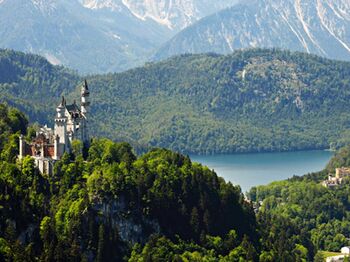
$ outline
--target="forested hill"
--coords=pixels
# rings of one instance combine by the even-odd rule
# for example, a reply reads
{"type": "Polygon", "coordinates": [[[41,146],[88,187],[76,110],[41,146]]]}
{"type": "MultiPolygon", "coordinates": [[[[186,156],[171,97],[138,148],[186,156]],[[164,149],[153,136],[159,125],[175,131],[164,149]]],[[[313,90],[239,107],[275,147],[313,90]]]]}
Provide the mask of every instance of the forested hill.
{"type": "Polygon", "coordinates": [[[33,129],[27,129],[28,121],[19,110],[0,105],[0,261],[182,261],[312,261],[315,253],[315,245],[311,242],[310,234],[287,217],[265,215],[256,219],[252,204],[246,200],[238,187],[226,182],[212,171],[182,155],[165,149],[153,149],[137,158],[128,143],[115,143],[107,139],[94,139],[88,149],[83,150],[81,142],[74,141],[72,154],[64,154],[61,160],[55,162],[53,175],[40,174],[34,163],[34,159],[28,156],[21,160],[17,160],[19,134],[23,133],[28,141],[33,135],[33,129]]]}
{"type": "MultiPolygon", "coordinates": [[[[80,78],[75,72],[62,67],[52,65],[44,58],[40,56],[7,50],[0,50],[0,99],[19,108],[29,116],[31,120],[39,121],[43,123],[47,121],[51,121],[55,113],[53,110],[58,102],[61,95],[69,93],[75,89],[75,85],[79,82],[80,78]]],[[[47,122],[52,124],[52,122],[47,122]]]]}
{"type": "Polygon", "coordinates": [[[127,261],[139,261],[138,257],[155,255],[150,261],[192,261],[199,256],[210,256],[212,261],[220,256],[230,258],[232,251],[234,257],[238,259],[255,258],[258,254],[258,243],[255,218],[251,205],[245,201],[239,187],[226,182],[209,169],[191,161],[188,157],[163,149],[155,149],[137,158],[128,143],[115,143],[106,139],[94,139],[84,157],[81,144],[75,140],[73,153],[64,155],[60,161],[55,162],[53,175],[40,174],[34,163],[34,159],[28,156],[21,160],[17,160],[19,133],[26,135],[26,139],[30,139],[32,133],[26,129],[28,122],[19,110],[0,105],[0,261],[127,261]],[[163,252],[155,247],[141,253],[142,245],[146,244],[151,245],[157,242],[161,246],[169,245],[169,249],[174,248],[173,253],[163,252]]]}
{"type": "MultiPolygon", "coordinates": [[[[286,51],[256,49],[236,52],[227,56],[213,54],[191,55],[184,55],[117,74],[95,75],[87,77],[91,89],[93,133],[114,139],[135,142],[139,144],[165,147],[187,153],[212,153],[266,151],[326,148],[331,144],[337,146],[350,141],[349,123],[350,103],[350,63],[328,60],[316,56],[286,51]]],[[[63,68],[55,67],[38,57],[10,51],[1,51],[0,68],[7,68],[7,73],[0,71],[0,79],[1,99],[21,108],[29,115],[31,120],[52,121],[54,110],[61,94],[68,95],[69,99],[78,98],[78,89],[71,89],[83,78],[63,68]],[[6,77],[10,73],[11,77],[6,77]]]]}
{"type": "MultiPolygon", "coordinates": [[[[249,194],[250,199],[262,203],[256,218],[260,222],[273,218],[276,226],[281,225],[281,221],[284,221],[284,226],[288,224],[291,229],[282,234],[281,238],[285,238],[283,242],[288,243],[289,234],[293,234],[293,229],[297,229],[307,234],[315,249],[319,251],[323,250],[335,252],[339,252],[341,247],[350,245],[349,237],[350,235],[350,200],[349,196],[350,188],[350,182],[349,177],[343,178],[342,185],[332,188],[327,188],[323,186],[321,182],[327,179],[329,173],[334,174],[337,167],[350,167],[350,146],[346,146],[337,152],[324,170],[320,172],[292,178],[284,181],[274,182],[266,186],[261,186],[252,188],[249,194]]],[[[266,236],[266,243],[272,242],[275,237],[271,232],[271,228],[267,230],[262,230],[262,237],[266,236]]],[[[314,261],[325,261],[322,257],[322,252],[319,252],[314,261]]]]}

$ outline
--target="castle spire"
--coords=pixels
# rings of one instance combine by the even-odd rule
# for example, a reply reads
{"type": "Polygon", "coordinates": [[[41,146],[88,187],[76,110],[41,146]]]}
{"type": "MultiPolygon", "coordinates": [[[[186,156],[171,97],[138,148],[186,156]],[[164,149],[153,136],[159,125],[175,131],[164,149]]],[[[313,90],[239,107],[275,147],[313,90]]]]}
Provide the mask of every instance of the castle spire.
{"type": "Polygon", "coordinates": [[[61,102],[58,107],[64,107],[65,105],[65,99],[63,95],[61,101],[61,102]]]}
{"type": "Polygon", "coordinates": [[[57,106],[56,110],[57,114],[57,118],[61,118],[64,117],[65,104],[65,100],[64,96],[62,96],[61,103],[57,106]]]}
{"type": "Polygon", "coordinates": [[[81,121],[80,125],[80,129],[82,140],[85,145],[87,145],[89,144],[88,125],[88,109],[90,105],[89,97],[90,93],[88,87],[88,85],[86,79],[85,79],[83,84],[81,88],[81,112],[83,116],[83,118],[81,121]]]}
{"type": "Polygon", "coordinates": [[[88,90],[88,86],[86,78],[84,81],[84,86],[85,90],[88,90]]]}
{"type": "Polygon", "coordinates": [[[81,111],[83,114],[83,115],[87,116],[88,110],[89,105],[90,105],[89,97],[90,91],[89,93],[88,85],[86,79],[85,79],[81,89],[81,111]]]}
{"type": "Polygon", "coordinates": [[[67,118],[65,115],[66,106],[66,102],[64,97],[63,95],[60,104],[57,106],[56,111],[57,114],[55,119],[55,123],[54,132],[55,136],[54,151],[55,149],[54,155],[54,159],[59,159],[66,149],[67,137],[67,118]],[[60,144],[64,146],[62,146],[58,145],[60,144]]]}

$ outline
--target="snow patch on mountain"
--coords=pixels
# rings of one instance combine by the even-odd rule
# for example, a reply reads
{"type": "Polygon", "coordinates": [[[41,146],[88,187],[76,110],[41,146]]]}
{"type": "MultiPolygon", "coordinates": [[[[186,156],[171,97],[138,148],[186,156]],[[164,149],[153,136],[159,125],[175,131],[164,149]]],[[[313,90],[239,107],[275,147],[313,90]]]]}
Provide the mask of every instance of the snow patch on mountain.
{"type": "Polygon", "coordinates": [[[83,6],[89,9],[109,9],[112,11],[121,11],[122,9],[121,3],[120,0],[80,0],[83,6]]]}
{"type": "Polygon", "coordinates": [[[306,52],[321,55],[329,58],[350,60],[350,0],[310,0],[306,1],[298,0],[252,0],[250,1],[242,1],[237,5],[202,19],[190,27],[186,28],[162,46],[155,55],[155,59],[164,59],[171,56],[184,53],[199,53],[206,52],[229,53],[236,49],[257,47],[266,48],[280,48],[306,52]]]}
{"type": "MultiPolygon", "coordinates": [[[[327,18],[327,11],[326,7],[322,5],[322,3],[318,0],[317,3],[317,12],[320,19],[320,21],[322,25],[329,33],[331,35],[347,50],[350,52],[350,45],[346,43],[346,42],[342,40],[342,37],[346,36],[346,29],[343,27],[338,28],[336,24],[332,21],[328,19],[327,18]]],[[[336,16],[341,19],[346,19],[338,13],[333,5],[329,3],[327,3],[328,5],[336,16]]],[[[343,12],[343,14],[345,14],[346,15],[347,14],[343,12]]]]}
{"type": "Polygon", "coordinates": [[[43,13],[45,13],[49,14],[54,11],[57,7],[57,5],[55,1],[53,0],[32,0],[33,5],[43,13]]]}
{"type": "Polygon", "coordinates": [[[123,4],[137,17],[143,20],[149,18],[155,21],[160,24],[164,25],[171,29],[172,29],[178,25],[183,28],[191,24],[195,20],[198,15],[195,8],[194,1],[190,0],[160,0],[156,1],[152,0],[122,0],[123,4]]]}
{"type": "MultiPolygon", "coordinates": [[[[298,18],[302,25],[302,27],[304,31],[313,44],[320,50],[323,55],[326,55],[326,53],[319,44],[316,39],[312,34],[311,29],[309,29],[309,21],[306,21],[305,18],[304,11],[303,9],[301,0],[296,0],[295,3],[295,10],[298,18]]],[[[309,51],[307,47],[308,53],[309,51]]],[[[307,19],[309,19],[308,17],[307,19]]]]}
{"type": "Polygon", "coordinates": [[[116,39],[120,40],[121,38],[119,35],[115,34],[113,34],[112,37],[116,39]]]}
{"type": "Polygon", "coordinates": [[[165,26],[172,30],[179,30],[185,28],[206,15],[211,14],[224,8],[234,5],[239,0],[218,0],[214,1],[200,0],[78,0],[85,8],[94,9],[107,9],[120,11],[126,8],[137,18],[143,21],[150,19],[161,25],[165,26]]]}
{"type": "Polygon", "coordinates": [[[62,65],[62,62],[54,55],[50,53],[44,53],[45,58],[52,64],[55,65],[62,65]]]}

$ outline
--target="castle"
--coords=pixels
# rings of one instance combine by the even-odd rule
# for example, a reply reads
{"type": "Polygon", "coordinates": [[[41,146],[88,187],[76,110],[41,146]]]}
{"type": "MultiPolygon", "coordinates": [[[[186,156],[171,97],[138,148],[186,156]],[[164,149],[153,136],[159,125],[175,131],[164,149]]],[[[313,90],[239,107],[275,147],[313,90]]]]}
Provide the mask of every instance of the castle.
{"type": "Polygon", "coordinates": [[[331,188],[336,187],[342,184],[344,179],[350,177],[350,168],[348,167],[343,167],[341,168],[336,168],[335,176],[334,176],[330,174],[329,173],[328,180],[324,180],[322,183],[322,185],[328,188],[331,188]]]}
{"type": "Polygon", "coordinates": [[[74,100],[73,104],[68,105],[64,97],[63,96],[61,102],[56,109],[56,116],[54,122],[54,129],[49,128],[45,125],[38,130],[34,139],[29,144],[25,141],[23,136],[21,134],[19,141],[19,160],[28,155],[34,158],[36,166],[38,167],[41,173],[52,174],[54,162],[60,159],[65,152],[70,153],[72,152],[72,140],[79,140],[83,142],[84,146],[89,146],[88,119],[88,110],[90,105],[89,96],[90,95],[87,82],[85,80],[81,88],[81,102],[79,107],[74,100]]]}

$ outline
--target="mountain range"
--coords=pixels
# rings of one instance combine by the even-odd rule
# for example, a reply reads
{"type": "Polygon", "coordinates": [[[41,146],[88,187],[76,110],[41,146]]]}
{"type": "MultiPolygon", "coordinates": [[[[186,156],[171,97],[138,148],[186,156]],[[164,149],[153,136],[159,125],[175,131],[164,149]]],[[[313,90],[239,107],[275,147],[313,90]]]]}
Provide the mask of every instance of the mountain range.
{"type": "Polygon", "coordinates": [[[237,51],[229,55],[208,54],[179,56],[157,63],[149,63],[144,66],[121,73],[87,76],[85,77],[63,67],[51,65],[48,61],[39,56],[4,50],[0,51],[0,100],[20,109],[28,115],[31,121],[52,125],[56,108],[62,95],[66,96],[70,102],[79,98],[79,83],[87,78],[91,93],[91,133],[95,136],[104,136],[117,141],[127,141],[138,147],[163,147],[186,153],[208,154],[219,153],[277,151],[312,149],[322,149],[344,145],[350,141],[349,123],[350,101],[350,63],[331,60],[303,53],[293,53],[288,51],[255,49],[257,50],[237,51]]]}
{"type": "Polygon", "coordinates": [[[0,48],[6,48],[43,55],[54,65],[64,65],[83,73],[102,73],[123,71],[153,60],[160,60],[179,54],[212,52],[226,54],[238,49],[253,48],[279,48],[315,54],[333,59],[350,60],[350,3],[346,0],[313,0],[309,1],[291,0],[251,0],[247,1],[229,0],[211,1],[195,0],[46,0],[0,0],[0,48]]]}
{"type": "Polygon", "coordinates": [[[226,54],[238,49],[247,48],[278,48],[311,53],[334,59],[350,60],[350,2],[346,0],[312,0],[308,1],[294,0],[251,0],[241,2],[234,6],[202,19],[196,23],[184,29],[161,47],[154,57],[156,59],[163,59],[174,55],[186,53],[194,53],[213,52],[226,54]]]}
{"type": "Polygon", "coordinates": [[[100,9],[108,9],[114,11],[121,10],[126,7],[134,16],[144,21],[149,19],[167,27],[171,30],[176,32],[190,25],[199,19],[217,11],[231,6],[238,1],[236,0],[220,0],[216,1],[194,0],[127,0],[79,0],[83,5],[84,7],[95,10],[100,9]]]}
{"type": "Polygon", "coordinates": [[[21,51],[39,54],[46,57],[52,64],[68,66],[82,72],[92,73],[121,71],[141,64],[164,42],[181,29],[201,18],[220,9],[231,5],[232,1],[224,0],[207,3],[202,0],[147,1],[131,0],[0,0],[0,47],[13,49],[21,51]]]}

